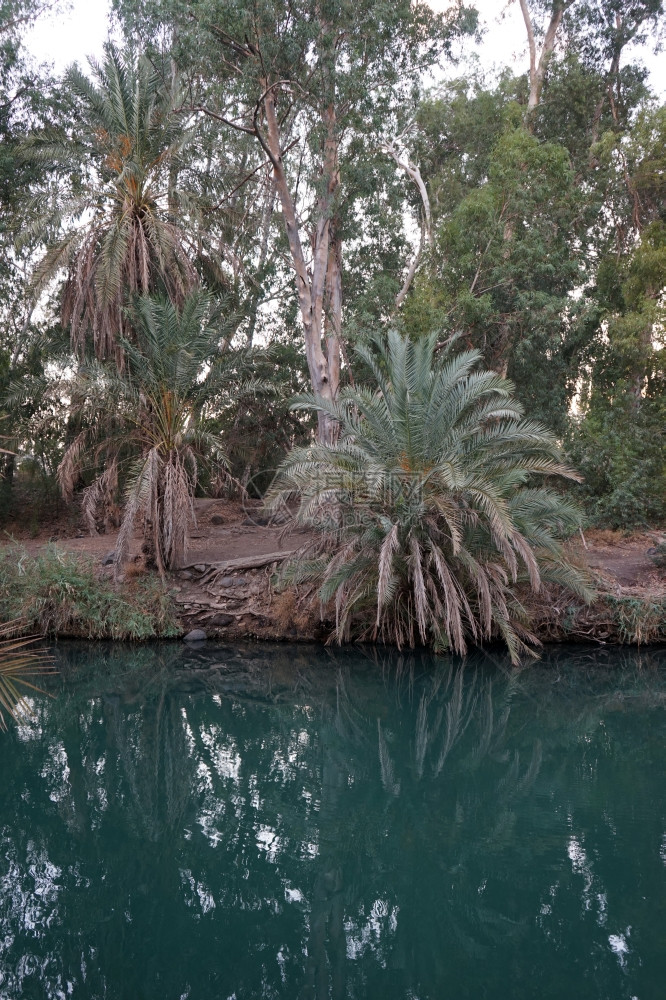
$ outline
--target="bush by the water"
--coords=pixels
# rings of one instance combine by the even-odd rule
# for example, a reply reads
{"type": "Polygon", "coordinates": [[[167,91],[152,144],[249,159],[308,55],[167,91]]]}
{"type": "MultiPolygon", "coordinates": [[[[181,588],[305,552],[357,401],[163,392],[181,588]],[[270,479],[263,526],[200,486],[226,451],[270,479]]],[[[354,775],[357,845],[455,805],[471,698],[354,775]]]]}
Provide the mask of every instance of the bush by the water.
{"type": "Polygon", "coordinates": [[[149,575],[128,581],[120,587],[107,578],[101,578],[92,560],[77,556],[51,545],[35,556],[31,556],[21,546],[9,546],[0,552],[0,621],[19,619],[25,622],[25,632],[49,635],[66,635],[92,639],[112,638],[138,640],[174,636],[180,633],[171,599],[159,580],[149,575]]]}

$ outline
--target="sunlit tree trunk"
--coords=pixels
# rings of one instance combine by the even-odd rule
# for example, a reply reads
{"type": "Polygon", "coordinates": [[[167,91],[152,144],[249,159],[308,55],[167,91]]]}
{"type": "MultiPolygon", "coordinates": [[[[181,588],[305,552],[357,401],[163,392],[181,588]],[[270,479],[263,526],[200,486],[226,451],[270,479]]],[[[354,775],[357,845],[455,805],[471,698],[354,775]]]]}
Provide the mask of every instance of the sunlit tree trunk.
{"type": "MultiPolygon", "coordinates": [[[[282,210],[296,282],[300,313],[304,336],[306,357],[313,391],[326,402],[333,402],[338,394],[340,362],[339,332],[341,323],[341,282],[334,273],[327,279],[329,261],[338,257],[333,245],[331,212],[339,186],[337,138],[335,134],[335,111],[331,105],[326,112],[326,134],[320,191],[316,206],[316,225],[312,240],[312,266],[308,268],[302,243],[294,199],[282,161],[279,127],[273,90],[266,86],[265,108],[267,127],[267,144],[274,170],[275,183],[282,210]],[[330,291],[328,332],[325,339],[325,303],[327,283],[330,291]]],[[[318,425],[318,440],[322,443],[332,443],[337,435],[335,421],[320,413],[318,425]]]]}
{"type": "Polygon", "coordinates": [[[527,34],[530,58],[528,111],[532,112],[539,105],[548,63],[554,49],[559,29],[566,9],[571,6],[574,0],[561,1],[554,3],[549,23],[546,29],[541,51],[537,54],[537,47],[533,23],[526,0],[519,0],[527,34]]]}

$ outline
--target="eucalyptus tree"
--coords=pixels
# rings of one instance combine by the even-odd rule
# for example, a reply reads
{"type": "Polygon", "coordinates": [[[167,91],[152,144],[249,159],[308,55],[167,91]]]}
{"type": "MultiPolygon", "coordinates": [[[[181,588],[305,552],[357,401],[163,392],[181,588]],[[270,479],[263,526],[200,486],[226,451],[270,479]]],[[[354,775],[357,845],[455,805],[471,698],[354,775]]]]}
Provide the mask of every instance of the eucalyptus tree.
{"type": "Polygon", "coordinates": [[[595,130],[606,100],[615,115],[615,104],[620,97],[619,86],[621,57],[625,48],[632,43],[645,42],[660,29],[660,21],[664,12],[663,0],[638,0],[629,4],[622,0],[518,0],[525,26],[529,55],[528,93],[527,108],[532,113],[541,103],[546,79],[552,63],[563,48],[576,50],[589,65],[594,67],[603,80],[604,86],[594,109],[595,130]]]}
{"type": "Polygon", "coordinates": [[[546,579],[567,586],[586,598],[590,592],[581,575],[565,560],[558,539],[575,531],[581,514],[562,494],[539,482],[551,477],[578,478],[562,461],[555,439],[537,423],[524,418],[511,384],[496,373],[479,369],[480,351],[436,353],[437,337],[433,334],[414,343],[394,332],[356,351],[373,376],[369,387],[345,388],[335,404],[319,397],[306,397],[297,404],[326,412],[341,425],[341,439],[334,445],[319,444],[294,450],[282,465],[267,496],[271,507],[297,504],[293,517],[317,537],[309,558],[304,554],[294,571],[297,577],[319,579],[321,601],[335,606],[337,640],[344,641],[353,634],[409,646],[428,644],[464,653],[469,640],[481,642],[497,634],[504,639],[515,662],[533,639],[516,587],[520,580],[535,593],[546,579]]]}
{"type": "Polygon", "coordinates": [[[103,64],[92,63],[93,79],[73,65],[63,81],[72,101],[68,123],[33,134],[25,144],[25,157],[42,161],[60,177],[67,196],[59,195],[40,219],[43,234],[55,234],[34,273],[34,287],[39,292],[64,270],[66,276],[62,302],[62,322],[70,331],[73,349],[83,356],[90,336],[97,358],[114,357],[121,364],[120,338],[133,336],[124,311],[130,295],[163,291],[174,304],[181,304],[198,281],[195,263],[199,248],[191,242],[179,211],[183,209],[184,195],[169,185],[169,167],[193,140],[179,118],[171,113],[173,97],[145,57],[136,58],[108,44],[103,64]]]}
{"type": "Polygon", "coordinates": [[[600,264],[607,269],[611,257],[630,253],[647,213],[632,168],[632,134],[644,117],[652,99],[645,82],[645,71],[628,61],[628,43],[642,40],[658,24],[663,5],[656,0],[629,6],[603,0],[597,3],[520,0],[535,47],[539,81],[505,72],[492,87],[480,76],[450,82],[421,104],[411,152],[427,183],[433,222],[432,250],[420,270],[404,311],[408,329],[419,334],[439,325],[445,339],[455,331],[484,352],[484,362],[514,380],[518,397],[530,411],[563,435],[568,428],[570,403],[602,347],[604,312],[596,290],[600,264]],[[548,40],[549,53],[538,55],[538,45],[548,40]]]}
{"type": "MultiPolygon", "coordinates": [[[[48,173],[41,164],[26,162],[21,153],[21,145],[32,130],[54,124],[58,111],[57,102],[52,99],[53,80],[45,68],[35,66],[25,46],[25,35],[40,14],[61,5],[37,0],[1,0],[0,5],[0,398],[4,396],[11,381],[42,372],[51,348],[51,312],[47,307],[36,313],[34,296],[27,289],[35,256],[43,249],[37,236],[27,235],[19,249],[16,241],[19,234],[28,234],[35,217],[34,196],[38,190],[42,198],[49,187],[48,173]]],[[[15,441],[20,427],[32,404],[28,403],[21,413],[10,411],[3,415],[4,404],[0,403],[0,437],[5,434],[15,441]]],[[[0,455],[0,488],[6,496],[14,480],[15,454],[0,455]]]]}
{"type": "Polygon", "coordinates": [[[528,107],[531,111],[539,105],[547,68],[552,56],[565,12],[575,4],[577,0],[534,0],[531,4],[526,0],[519,0],[520,7],[526,30],[529,52],[529,88],[528,107]],[[545,16],[542,26],[536,21],[537,15],[545,16]]]}
{"type": "Polygon", "coordinates": [[[519,400],[536,416],[561,432],[566,423],[567,410],[592,333],[584,324],[588,302],[570,294],[590,279],[590,244],[596,221],[597,203],[579,184],[569,151],[560,143],[535,134],[524,127],[522,107],[518,101],[522,81],[508,74],[491,90],[478,81],[454,81],[421,107],[415,153],[427,180],[433,215],[433,245],[404,308],[404,322],[413,335],[439,328],[444,341],[456,331],[483,354],[485,364],[514,380],[519,400]]]}
{"type": "Polygon", "coordinates": [[[593,356],[581,382],[580,402],[570,436],[570,449],[585,475],[584,490],[596,521],[621,528],[666,522],[666,437],[666,216],[663,193],[666,140],[666,107],[643,109],[628,137],[607,133],[597,145],[598,158],[616,184],[612,203],[624,225],[598,266],[596,289],[600,331],[593,356]]]}
{"type": "MultiPolygon", "coordinates": [[[[427,4],[402,1],[392,5],[366,0],[359,5],[348,0],[304,0],[296,4],[267,0],[245,7],[222,0],[198,0],[185,6],[173,4],[174,11],[187,12],[200,36],[208,34],[202,71],[224,81],[224,91],[213,102],[194,90],[187,109],[195,109],[257,143],[257,154],[272,172],[290,264],[295,279],[299,317],[313,391],[334,401],[340,382],[344,252],[343,207],[346,193],[343,188],[344,162],[355,140],[362,138],[365,152],[404,127],[422,71],[435,63],[457,33],[475,24],[472,13],[455,3],[446,16],[435,14],[427,4]]],[[[323,411],[318,415],[320,440],[333,441],[336,426],[323,411]]],[[[179,36],[193,30],[182,18],[179,36]]]]}

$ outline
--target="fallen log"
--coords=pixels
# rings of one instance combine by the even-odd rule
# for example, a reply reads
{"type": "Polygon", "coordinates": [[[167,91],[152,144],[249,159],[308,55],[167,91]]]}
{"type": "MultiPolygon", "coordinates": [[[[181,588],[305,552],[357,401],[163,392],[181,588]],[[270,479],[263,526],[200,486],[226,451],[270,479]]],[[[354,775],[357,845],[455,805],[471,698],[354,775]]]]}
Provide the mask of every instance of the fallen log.
{"type": "Polygon", "coordinates": [[[248,557],[244,557],[203,564],[200,558],[195,562],[184,565],[181,569],[185,570],[194,568],[205,564],[205,576],[214,571],[216,576],[221,573],[225,574],[238,570],[258,568],[277,562],[283,561],[296,553],[299,549],[291,549],[248,557]]]}

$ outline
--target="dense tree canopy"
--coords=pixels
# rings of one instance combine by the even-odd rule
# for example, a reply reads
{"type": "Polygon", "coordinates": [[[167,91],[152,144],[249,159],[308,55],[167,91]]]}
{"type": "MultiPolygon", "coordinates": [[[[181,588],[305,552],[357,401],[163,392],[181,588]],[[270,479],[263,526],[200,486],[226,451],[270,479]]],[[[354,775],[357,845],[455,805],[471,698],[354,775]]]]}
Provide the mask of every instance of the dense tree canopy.
{"type": "MultiPolygon", "coordinates": [[[[472,63],[478,22],[473,3],[453,2],[439,15],[426,3],[335,0],[259,0],[251,5],[222,0],[113,0],[118,40],[98,66],[74,66],[58,80],[32,63],[23,46],[23,33],[43,7],[33,0],[2,0],[0,15],[0,433],[20,457],[3,456],[3,497],[10,503],[14,469],[33,470],[47,483],[85,427],[83,409],[56,387],[91,356],[114,359],[122,379],[128,343],[138,345],[133,295],[155,295],[178,315],[192,289],[199,286],[216,308],[218,342],[229,355],[228,385],[208,413],[237,480],[267,487],[273,470],[292,447],[312,440],[332,446],[340,430],[335,407],[346,386],[362,390],[369,373],[349,365],[353,349],[391,327],[412,342],[435,337],[435,355],[453,338],[514,385],[517,405],[552,431],[584,475],[575,490],[597,523],[627,526],[663,521],[666,472],[664,441],[666,230],[664,175],[666,110],[640,63],[641,49],[659,41],[664,29],[663,0],[517,0],[524,27],[524,73],[506,67],[493,75],[472,63]],[[269,347],[255,356],[255,376],[265,389],[253,400],[228,393],[245,366],[241,347],[269,347]],[[290,410],[290,397],[309,388],[323,404],[310,413],[290,410]]],[[[105,471],[106,451],[97,449],[72,485],[83,490],[105,471]]],[[[116,485],[121,497],[133,462],[146,459],[141,444],[128,442],[116,485]]]]}

